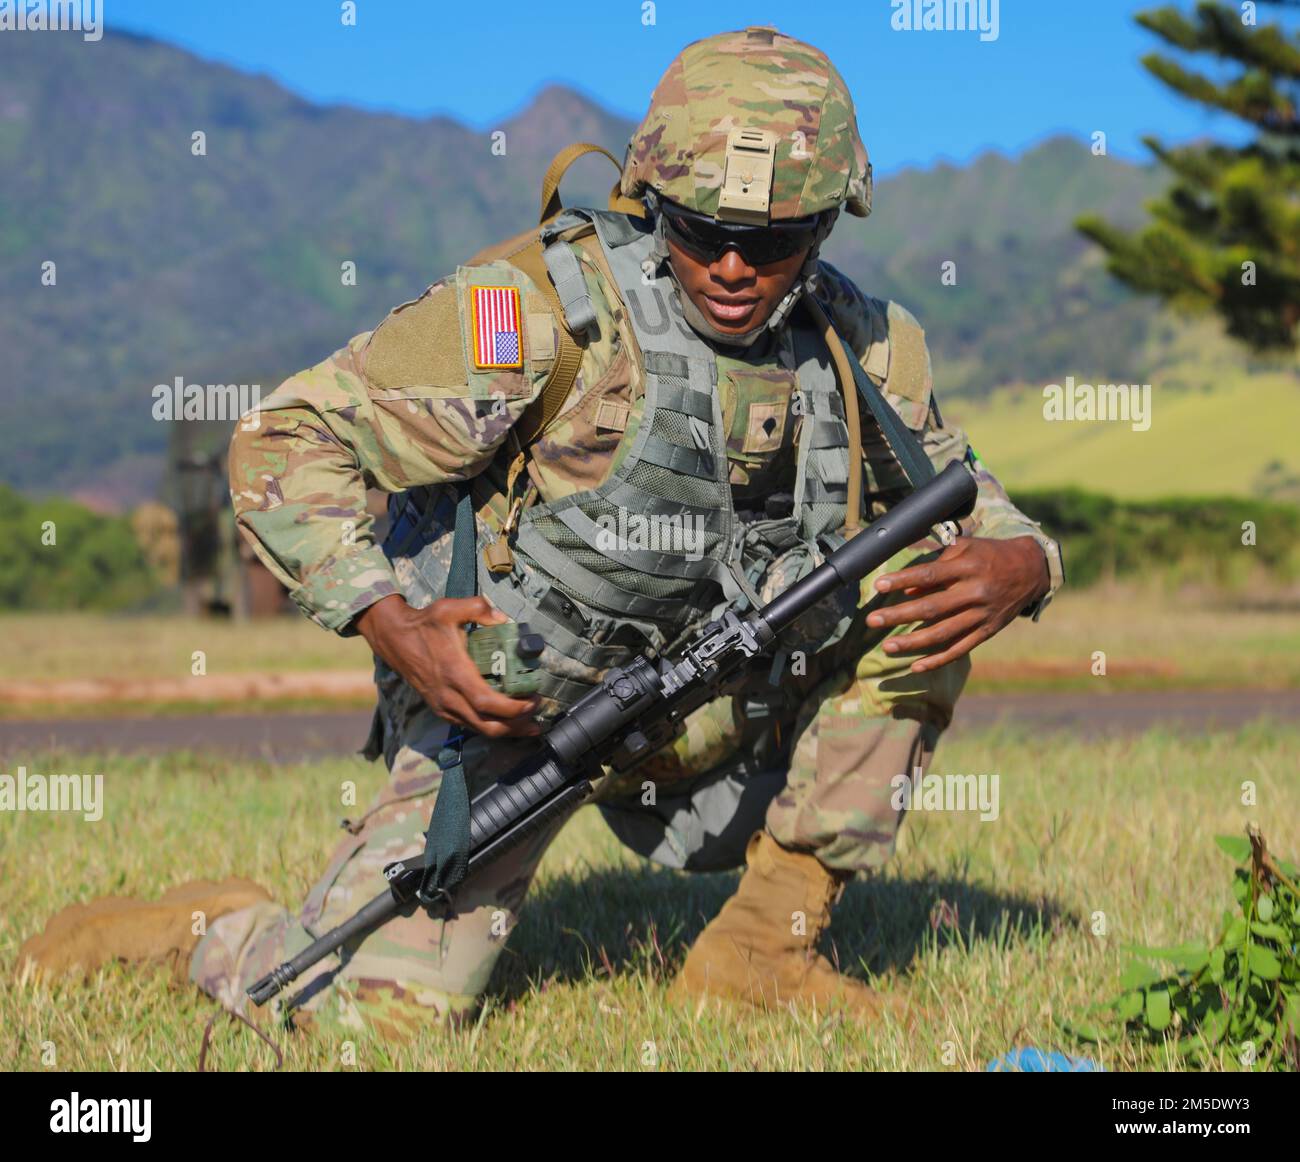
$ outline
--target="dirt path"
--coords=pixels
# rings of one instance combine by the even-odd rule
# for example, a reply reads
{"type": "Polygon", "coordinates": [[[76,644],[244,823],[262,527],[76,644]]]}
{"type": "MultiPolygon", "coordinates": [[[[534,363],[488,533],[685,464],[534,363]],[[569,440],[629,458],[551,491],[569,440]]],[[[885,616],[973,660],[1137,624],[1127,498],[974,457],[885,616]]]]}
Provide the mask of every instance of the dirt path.
{"type": "MultiPolygon", "coordinates": [[[[0,761],[22,761],[26,756],[54,748],[77,751],[156,751],[186,749],[214,749],[232,754],[281,760],[347,754],[357,751],[368,734],[370,713],[350,710],[333,713],[193,716],[32,721],[0,721],[0,761]]],[[[1073,693],[971,695],[961,700],[953,734],[1003,721],[1031,728],[1104,734],[1137,733],[1159,723],[1187,731],[1226,730],[1266,716],[1280,722],[1300,723],[1300,690],[1296,691],[1163,691],[1100,695],[1073,693]]]]}

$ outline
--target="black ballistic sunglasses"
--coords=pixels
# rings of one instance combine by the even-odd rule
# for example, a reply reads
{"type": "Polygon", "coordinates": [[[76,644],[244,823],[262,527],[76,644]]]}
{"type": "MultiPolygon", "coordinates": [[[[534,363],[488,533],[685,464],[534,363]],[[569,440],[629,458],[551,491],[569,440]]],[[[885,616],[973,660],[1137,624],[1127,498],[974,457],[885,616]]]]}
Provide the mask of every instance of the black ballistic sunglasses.
{"type": "Polygon", "coordinates": [[[661,203],[668,238],[692,256],[707,263],[716,262],[729,247],[736,247],[748,264],[758,267],[784,260],[812,246],[821,222],[821,214],[816,214],[796,219],[781,220],[765,225],[719,222],[709,216],[689,210],[677,204],[665,201],[661,203]]]}

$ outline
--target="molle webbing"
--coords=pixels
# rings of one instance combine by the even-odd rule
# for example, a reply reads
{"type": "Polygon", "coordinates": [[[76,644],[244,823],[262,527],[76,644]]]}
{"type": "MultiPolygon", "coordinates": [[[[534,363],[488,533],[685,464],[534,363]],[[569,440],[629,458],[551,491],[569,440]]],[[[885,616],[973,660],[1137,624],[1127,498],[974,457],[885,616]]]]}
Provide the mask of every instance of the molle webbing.
{"type": "Polygon", "coordinates": [[[515,573],[510,577],[484,577],[492,601],[514,620],[527,621],[570,666],[543,659],[543,695],[566,703],[584,691],[573,673],[627,663],[636,642],[667,650],[712,616],[720,601],[759,604],[757,591],[768,563],[781,553],[832,535],[845,523],[851,439],[830,353],[818,332],[797,315],[779,338],[775,359],[795,374],[801,423],[791,516],[738,515],[733,507],[716,350],[685,324],[671,279],[653,264],[653,234],[647,222],[601,211],[567,211],[543,229],[536,260],[559,231],[586,220],[594,225],[603,261],[624,304],[644,370],[642,414],[610,476],[597,487],[525,509],[514,541],[515,573]]]}
{"type": "MultiPolygon", "coordinates": [[[[731,592],[738,588],[726,573],[731,537],[728,466],[716,385],[716,364],[702,352],[690,352],[684,339],[675,350],[645,350],[646,394],[643,414],[630,450],[607,480],[593,490],[529,509],[521,522],[515,550],[542,568],[567,594],[604,612],[662,621],[666,603],[687,603],[702,581],[712,578],[731,592]],[[656,529],[647,548],[630,547],[626,533],[634,521],[641,530],[656,529]]],[[[610,259],[617,277],[621,261],[610,259]]]]}
{"type": "Polygon", "coordinates": [[[572,333],[585,333],[596,324],[597,318],[579,261],[572,248],[562,242],[552,242],[543,246],[542,257],[563,313],[562,326],[572,333]]]}

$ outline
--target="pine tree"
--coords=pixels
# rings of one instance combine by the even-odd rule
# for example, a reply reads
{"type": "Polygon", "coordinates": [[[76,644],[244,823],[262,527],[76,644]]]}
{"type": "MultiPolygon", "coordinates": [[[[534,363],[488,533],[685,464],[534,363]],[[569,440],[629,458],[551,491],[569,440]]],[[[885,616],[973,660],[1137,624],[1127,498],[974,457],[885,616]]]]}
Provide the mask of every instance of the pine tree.
{"type": "MultiPolygon", "coordinates": [[[[1076,227],[1108,251],[1108,270],[1135,289],[1155,294],[1179,310],[1217,312],[1229,333],[1261,351],[1296,348],[1300,304],[1300,37],[1278,24],[1259,25],[1254,2],[1231,6],[1206,0],[1190,18],[1172,6],[1138,14],[1137,21],[1176,49],[1218,57],[1217,73],[1233,75],[1222,82],[1153,52],[1142,59],[1145,68],[1171,89],[1207,107],[1232,113],[1253,128],[1252,139],[1240,148],[1209,141],[1171,149],[1150,136],[1143,141],[1174,179],[1171,189],[1147,206],[1153,220],[1134,235],[1122,231],[1093,214],[1079,219],[1076,227]]],[[[1300,10],[1300,0],[1260,0],[1270,8],[1300,10]]]]}

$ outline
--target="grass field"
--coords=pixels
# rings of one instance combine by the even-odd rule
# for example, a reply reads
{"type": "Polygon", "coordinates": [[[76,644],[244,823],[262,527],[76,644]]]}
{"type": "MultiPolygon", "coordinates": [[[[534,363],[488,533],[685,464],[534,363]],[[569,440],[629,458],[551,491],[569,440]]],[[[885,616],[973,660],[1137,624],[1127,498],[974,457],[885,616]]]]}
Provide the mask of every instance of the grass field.
{"type": "MultiPolygon", "coordinates": [[[[1168,593],[1154,588],[1100,586],[1081,591],[1064,590],[1036,625],[1023,618],[977,651],[970,691],[1042,689],[1108,691],[1174,687],[1278,689],[1300,687],[1300,600],[1249,603],[1248,597],[1168,593]],[[1106,676],[1092,675],[1093,652],[1106,653],[1106,676]]],[[[341,639],[300,618],[286,617],[244,625],[179,617],[115,617],[85,614],[31,614],[0,617],[0,682],[45,683],[87,678],[189,681],[194,650],[202,650],[208,676],[270,673],[368,672],[372,666],[368,648],[361,638],[341,639]]],[[[194,701],[202,680],[166,700],[137,699],[96,706],[42,695],[37,701],[0,707],[0,718],[95,714],[195,713],[205,711],[318,709],[339,703],[317,699],[269,697],[224,704],[194,701]]],[[[372,699],[364,682],[353,703],[367,706],[372,699]]]]}
{"type": "MultiPolygon", "coordinates": [[[[916,814],[910,819],[888,872],[851,887],[833,928],[842,965],[918,1002],[928,1013],[914,1036],[891,1024],[864,1030],[831,1018],[670,1007],[664,993],[689,943],[734,887],[735,875],[689,876],[658,870],[622,851],[591,809],[576,817],[547,855],[529,906],[498,967],[482,1021],[460,1030],[433,1030],[403,1049],[360,1036],[354,1069],[981,1069],[993,1057],[1022,1044],[1091,1053],[1108,1069],[1168,1069],[1178,1060],[1169,1045],[1074,1046],[1055,1025],[1116,992],[1125,943],[1169,944],[1212,936],[1230,897],[1231,866],[1211,840],[1256,820],[1278,854],[1300,855],[1300,728],[1256,727],[1232,733],[1091,740],[990,730],[942,744],[935,769],[941,773],[996,773],[1001,779],[1000,815],[993,823],[964,815],[916,814]],[[1241,782],[1257,783],[1258,807],[1241,806],[1241,782]],[[931,925],[943,900],[957,923],[931,925]],[[1098,912],[1106,914],[1107,936],[1092,935],[1098,912]]],[[[186,753],[135,759],[51,753],[29,756],[28,766],[43,773],[104,773],[105,815],[95,824],[51,814],[0,814],[0,870],[8,898],[0,926],[0,1067],[5,1069],[192,1070],[211,1004],[193,990],[169,991],[163,978],[113,968],[89,985],[18,986],[12,972],[17,946],[59,906],[104,893],[151,895],[193,876],[248,875],[296,906],[338,833],[340,783],[355,778],[364,798],[378,786],[383,771],[352,759],[281,768],[186,753]]],[[[219,1021],[210,1064],[221,1069],[266,1069],[274,1059],[247,1029],[219,1021]]],[[[314,1070],[342,1069],[343,1045],[303,1039],[289,1042],[287,1066],[314,1070]]]]}
{"type": "Polygon", "coordinates": [[[0,639],[6,643],[0,654],[0,679],[63,679],[108,676],[123,678],[182,678],[191,675],[194,651],[202,651],[208,674],[287,670],[302,671],[371,668],[370,649],[361,637],[343,638],[319,628],[302,616],[283,616],[243,624],[221,619],[179,616],[139,616],[78,613],[0,615],[0,639]]]}
{"type": "MultiPolygon", "coordinates": [[[[1254,495],[1256,478],[1269,462],[1279,461],[1293,474],[1300,473],[1300,457],[1292,434],[1300,422],[1300,396],[1295,375],[1276,372],[1216,384],[1212,389],[1177,385],[1177,369],[1143,378],[1152,381],[1150,428],[1140,432],[1123,422],[1047,422],[1043,415],[1043,385],[1001,390],[983,401],[960,397],[944,403],[944,414],[965,429],[980,455],[1014,496],[1016,488],[1075,485],[1127,499],[1150,499],[1173,496],[1254,495]]],[[[1140,369],[1116,369],[1102,377],[1100,367],[1095,378],[1077,374],[1078,383],[1125,382],[1141,375],[1140,369]]],[[[1189,377],[1190,383],[1204,383],[1203,378],[1189,377]]]]}
{"type": "Polygon", "coordinates": [[[970,690],[1051,688],[1112,689],[1197,687],[1278,689],[1300,687],[1300,603],[1251,603],[1240,598],[1172,593],[1121,586],[1098,586],[1084,591],[1063,590],[1035,624],[1022,618],[976,651],[970,690]],[[1105,652],[1106,676],[1092,676],[1092,654],[1105,652]]]}

